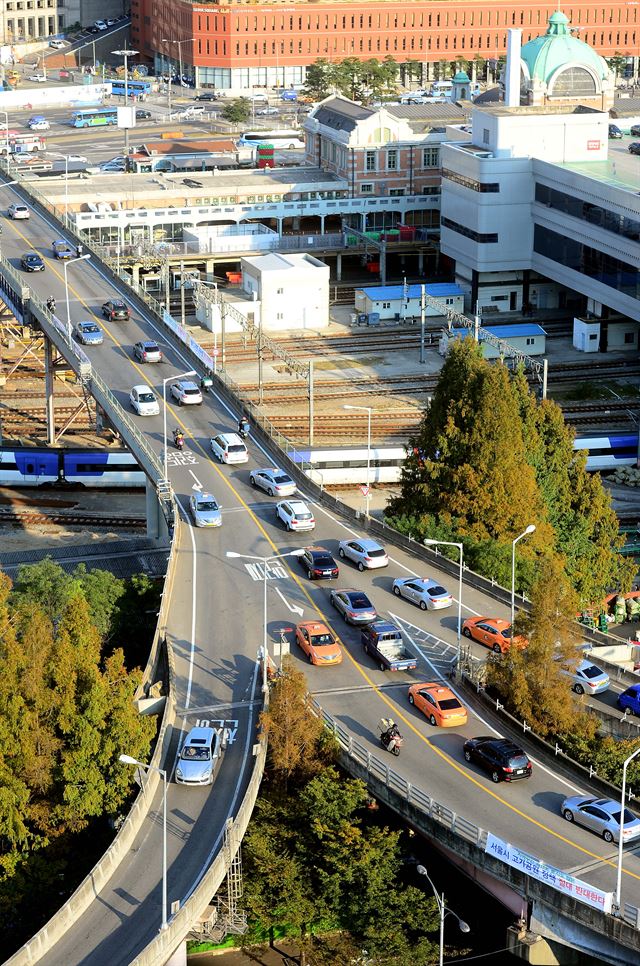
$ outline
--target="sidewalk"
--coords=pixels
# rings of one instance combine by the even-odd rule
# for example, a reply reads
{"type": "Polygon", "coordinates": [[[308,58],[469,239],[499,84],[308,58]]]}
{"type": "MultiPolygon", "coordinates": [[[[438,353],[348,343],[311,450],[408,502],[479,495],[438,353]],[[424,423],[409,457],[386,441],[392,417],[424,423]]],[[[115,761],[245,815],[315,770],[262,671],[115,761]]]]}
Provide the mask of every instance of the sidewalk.
{"type": "Polygon", "coordinates": [[[277,948],[259,946],[244,950],[237,949],[214,952],[193,953],[188,956],[189,966],[298,966],[299,960],[297,949],[293,946],[285,942],[278,942],[277,948]]]}

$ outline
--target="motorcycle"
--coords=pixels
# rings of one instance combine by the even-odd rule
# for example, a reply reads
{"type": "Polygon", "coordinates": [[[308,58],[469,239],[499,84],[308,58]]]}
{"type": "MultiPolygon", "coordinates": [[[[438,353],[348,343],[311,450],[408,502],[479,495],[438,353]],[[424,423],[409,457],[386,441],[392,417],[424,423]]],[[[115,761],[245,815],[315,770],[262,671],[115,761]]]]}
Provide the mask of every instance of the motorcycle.
{"type": "Polygon", "coordinates": [[[213,379],[209,376],[203,376],[200,384],[201,388],[204,392],[208,392],[212,389],[213,383],[213,379]]]}
{"type": "Polygon", "coordinates": [[[179,451],[182,451],[184,447],[184,437],[182,433],[174,430],[173,437],[174,443],[176,447],[179,451]]]}
{"type": "Polygon", "coordinates": [[[49,297],[46,301],[46,306],[49,312],[54,313],[56,308],[56,303],[54,297],[49,297]]]}
{"type": "Polygon", "coordinates": [[[403,737],[396,728],[381,733],[380,740],[382,747],[396,756],[399,756],[401,748],[403,744],[403,737]]]}
{"type": "Polygon", "coordinates": [[[243,421],[245,422],[240,423],[238,429],[238,434],[243,440],[249,437],[250,431],[250,426],[248,421],[243,421]]]}

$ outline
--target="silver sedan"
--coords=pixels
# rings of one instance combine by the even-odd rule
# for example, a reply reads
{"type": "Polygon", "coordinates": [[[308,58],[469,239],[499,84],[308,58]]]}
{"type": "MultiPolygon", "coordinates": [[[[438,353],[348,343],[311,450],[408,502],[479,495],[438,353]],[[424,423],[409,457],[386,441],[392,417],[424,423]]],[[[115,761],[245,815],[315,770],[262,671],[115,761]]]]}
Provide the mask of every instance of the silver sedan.
{"type": "Polygon", "coordinates": [[[221,508],[213,496],[208,493],[195,493],[190,498],[190,508],[195,526],[200,527],[219,527],[222,523],[221,508]]]}
{"type": "MultiPolygon", "coordinates": [[[[599,835],[608,843],[619,842],[620,836],[620,821],[621,807],[620,802],[608,799],[595,799],[591,797],[579,796],[573,796],[565,799],[562,803],[560,811],[564,818],[569,822],[575,823],[585,827],[599,835]]],[[[637,840],[640,836],[640,821],[629,809],[625,808],[624,813],[622,835],[623,843],[637,840]]]]}
{"type": "Polygon", "coordinates": [[[378,615],[373,605],[366,594],[358,590],[351,589],[347,590],[332,590],[330,594],[330,604],[341,613],[346,622],[354,625],[370,623],[376,620],[378,615]]]}
{"type": "Polygon", "coordinates": [[[258,486],[271,496],[287,497],[295,494],[297,487],[293,479],[277,467],[252,470],[250,474],[250,482],[252,486],[258,486]]]}
{"type": "Polygon", "coordinates": [[[393,583],[393,592],[396,596],[403,597],[418,606],[423,610],[433,610],[445,608],[451,606],[453,602],[453,597],[447,590],[436,581],[430,578],[396,578],[393,583]]]}
{"type": "Polygon", "coordinates": [[[355,563],[360,571],[367,569],[375,569],[386,567],[389,562],[387,554],[383,547],[373,540],[369,539],[354,539],[340,541],[338,551],[341,558],[346,558],[355,563]]]}

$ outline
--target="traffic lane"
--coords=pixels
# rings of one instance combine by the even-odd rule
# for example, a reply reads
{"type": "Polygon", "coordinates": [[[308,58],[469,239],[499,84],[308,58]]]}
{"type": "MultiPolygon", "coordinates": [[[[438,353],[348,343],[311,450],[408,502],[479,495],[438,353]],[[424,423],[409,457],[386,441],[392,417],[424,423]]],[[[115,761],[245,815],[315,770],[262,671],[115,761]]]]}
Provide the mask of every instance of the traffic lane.
{"type": "MultiPolygon", "coordinates": [[[[212,855],[219,847],[225,820],[236,815],[250,777],[253,761],[251,751],[256,731],[256,693],[258,676],[254,667],[251,673],[253,703],[251,707],[225,709],[183,719],[186,730],[200,722],[227,732],[228,745],[213,786],[190,788],[169,781],[167,800],[167,860],[168,906],[178,898],[182,903],[187,899],[209,863],[212,855]],[[212,836],[212,830],[219,830],[218,836],[212,836]]],[[[94,966],[126,966],[137,952],[151,941],[157,933],[161,922],[162,842],[162,782],[144,825],[132,843],[131,854],[134,859],[126,865],[126,879],[116,877],[105,886],[74,929],[65,934],[47,955],[46,962],[52,966],[68,966],[84,963],[94,966]],[[135,855],[148,855],[146,862],[135,861],[135,855]]]]}

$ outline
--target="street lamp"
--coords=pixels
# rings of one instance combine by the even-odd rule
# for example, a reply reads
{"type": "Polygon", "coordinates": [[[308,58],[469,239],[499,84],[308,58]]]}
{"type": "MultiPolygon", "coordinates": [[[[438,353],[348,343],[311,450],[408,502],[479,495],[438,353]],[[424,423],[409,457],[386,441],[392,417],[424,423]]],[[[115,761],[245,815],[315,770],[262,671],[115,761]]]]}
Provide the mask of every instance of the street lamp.
{"type": "Polygon", "coordinates": [[[461,658],[461,635],[462,613],[463,560],[463,544],[460,542],[454,542],[436,539],[424,538],[422,543],[427,546],[440,545],[452,546],[458,548],[459,554],[459,576],[458,599],[457,645],[458,649],[457,660],[457,669],[459,669],[461,658]]]}
{"type": "Polygon", "coordinates": [[[426,877],[431,887],[437,903],[440,921],[439,944],[439,966],[443,966],[444,960],[444,922],[446,915],[451,914],[457,919],[459,928],[462,933],[470,933],[470,926],[463,920],[445,904],[445,898],[444,893],[440,895],[437,891],[435,886],[428,874],[427,870],[423,865],[418,865],[416,870],[418,874],[426,877]]]}
{"type": "MultiPolygon", "coordinates": [[[[114,55],[123,57],[124,61],[124,100],[125,106],[129,106],[128,97],[128,58],[137,55],[139,51],[132,49],[124,48],[126,49],[117,50],[110,52],[114,55]]],[[[125,157],[128,158],[129,152],[129,127],[125,125],[125,157]]],[[[126,160],[127,170],[129,170],[128,163],[126,160]]]]}
{"type": "Polygon", "coordinates": [[[169,382],[186,377],[195,376],[196,372],[192,370],[183,373],[172,375],[163,379],[163,424],[164,446],[164,480],[168,481],[168,457],[167,418],[167,410],[166,387],[169,382]]]}
{"type": "Polygon", "coordinates": [[[367,490],[365,500],[365,512],[368,519],[370,515],[369,513],[371,490],[370,475],[371,453],[371,419],[372,407],[344,404],[343,407],[346,410],[354,410],[367,412],[367,469],[366,480],[367,490]]]}
{"type": "MultiPolygon", "coordinates": [[[[179,86],[182,87],[183,80],[182,79],[183,72],[182,51],[182,44],[186,43],[190,43],[194,41],[196,37],[192,37],[181,40],[173,40],[165,38],[160,39],[162,43],[177,44],[179,49],[179,86]]],[[[173,76],[171,71],[171,83],[173,76]]]]}
{"type": "Polygon", "coordinates": [[[522,538],[532,533],[536,530],[536,526],[530,523],[527,527],[523,533],[522,533],[512,541],[512,574],[511,597],[511,616],[512,634],[513,632],[513,625],[515,617],[515,546],[522,538]]]}
{"type": "Polygon", "coordinates": [[[168,926],[167,917],[167,771],[148,764],[143,763],[132,757],[125,754],[121,754],[118,759],[122,763],[136,766],[144,769],[148,771],[155,771],[163,778],[163,853],[162,866],[163,870],[162,889],[162,917],[161,930],[166,930],[168,926]]]}
{"type": "Polygon", "coordinates": [[[618,850],[617,879],[615,895],[620,917],[622,917],[621,885],[622,875],[623,849],[623,841],[624,815],[626,791],[626,776],[627,768],[631,761],[640,754],[640,746],[626,759],[623,765],[623,772],[621,792],[621,805],[618,850]]]}
{"type": "Polygon", "coordinates": [[[72,340],[71,331],[70,304],[69,297],[68,274],[67,276],[68,267],[72,264],[83,260],[87,260],[91,258],[90,252],[71,259],[64,259],[63,264],[66,306],[68,340],[70,345],[72,340]]]}
{"type": "Polygon", "coordinates": [[[268,677],[267,673],[268,655],[267,628],[267,581],[268,565],[273,561],[288,557],[301,557],[305,552],[303,547],[286,553],[263,557],[244,554],[232,551],[227,551],[225,555],[229,558],[239,558],[257,561],[262,565],[263,571],[263,640],[262,655],[263,663],[262,690],[265,694],[268,689],[268,677]]]}
{"type": "Polygon", "coordinates": [[[69,158],[67,155],[57,152],[46,151],[45,153],[53,157],[57,157],[64,160],[65,164],[65,224],[68,219],[68,176],[69,172],[68,170],[69,158]]]}

